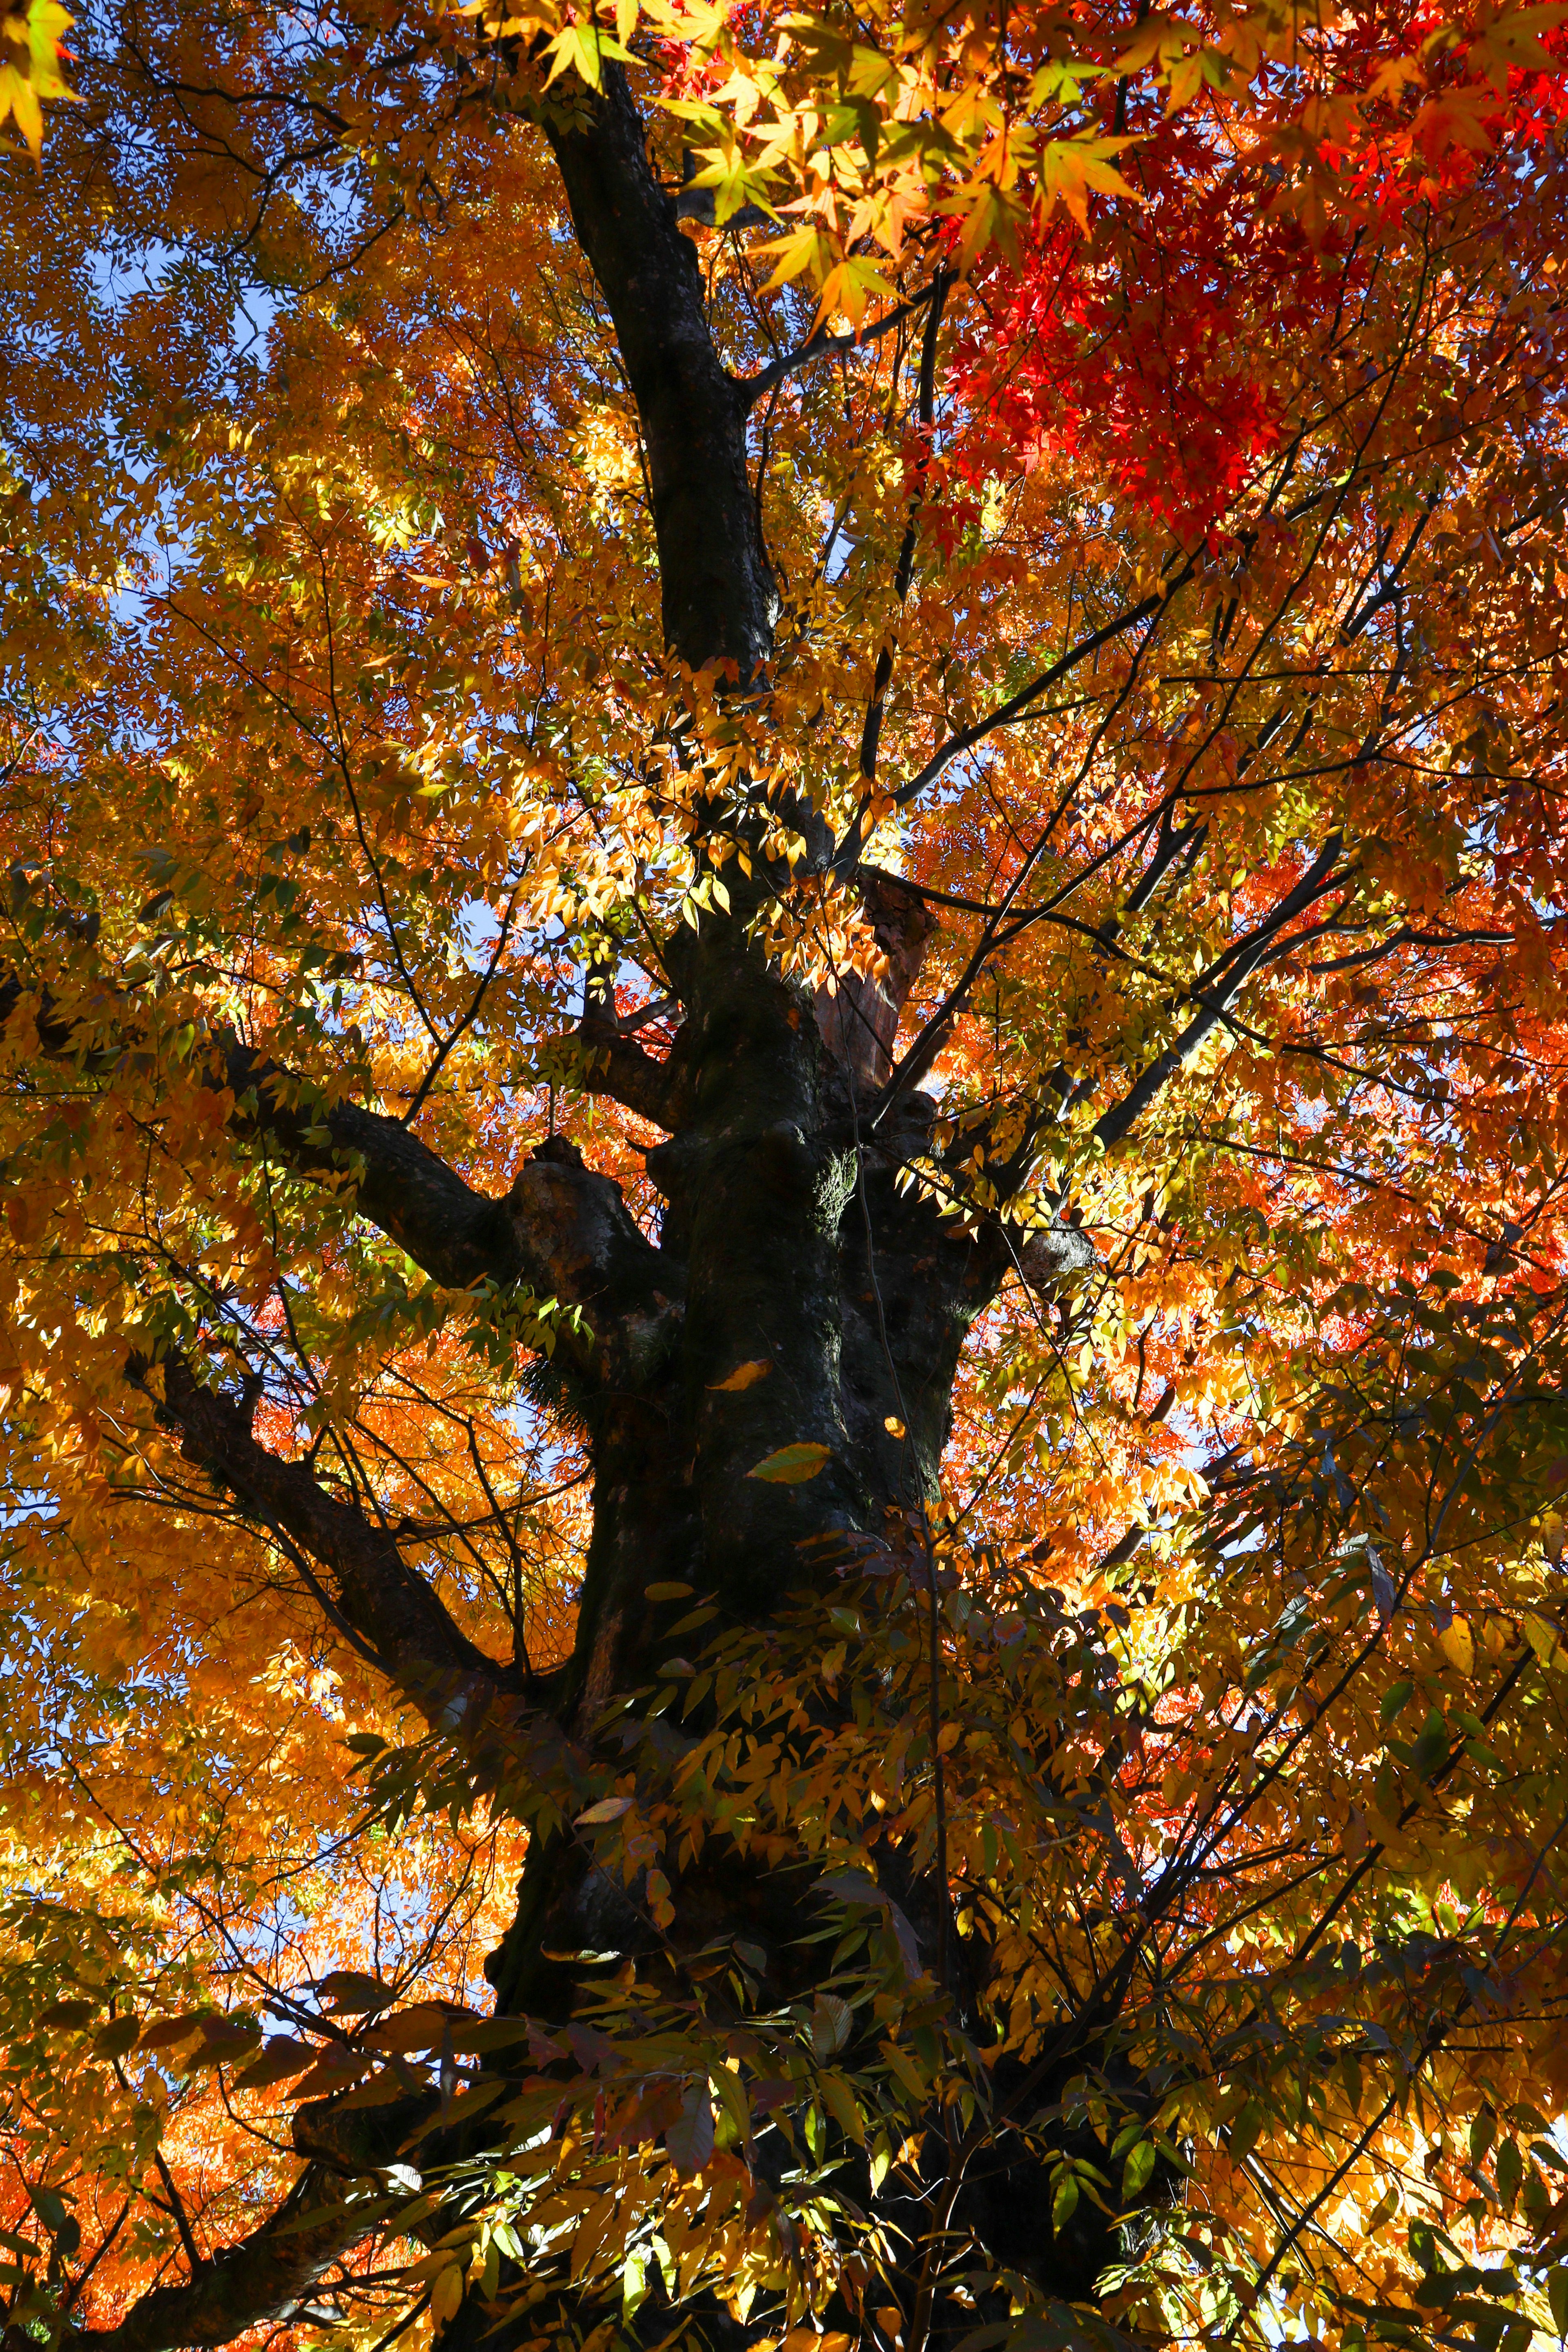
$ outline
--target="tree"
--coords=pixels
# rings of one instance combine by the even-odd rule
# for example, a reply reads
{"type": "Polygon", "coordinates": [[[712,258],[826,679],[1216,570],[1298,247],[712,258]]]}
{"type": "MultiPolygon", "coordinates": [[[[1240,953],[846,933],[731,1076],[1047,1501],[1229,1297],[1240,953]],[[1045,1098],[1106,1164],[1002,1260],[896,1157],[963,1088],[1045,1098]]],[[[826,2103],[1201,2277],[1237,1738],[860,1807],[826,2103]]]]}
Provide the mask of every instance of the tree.
{"type": "Polygon", "coordinates": [[[27,141],[7,177],[4,1381],[7,1406],[5,2003],[9,2342],[95,2337],[122,2352],[275,2338],[511,2346],[1043,2346],[1206,2339],[1503,2346],[1568,2326],[1563,2040],[1564,1261],[1563,11],[754,13],[392,10],[113,6],[10,19],[7,99],[27,141]]]}

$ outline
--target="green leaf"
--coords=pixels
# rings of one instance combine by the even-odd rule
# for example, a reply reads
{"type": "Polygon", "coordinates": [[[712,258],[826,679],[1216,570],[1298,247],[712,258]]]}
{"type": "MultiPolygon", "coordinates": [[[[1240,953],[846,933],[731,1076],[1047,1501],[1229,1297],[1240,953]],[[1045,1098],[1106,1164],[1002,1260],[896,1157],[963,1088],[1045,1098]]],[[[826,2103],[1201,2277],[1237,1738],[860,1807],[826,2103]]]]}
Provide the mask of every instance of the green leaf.
{"type": "Polygon", "coordinates": [[[846,2137],[858,2145],[863,2145],[865,2138],[864,2122],[861,2108],[849,2082],[842,2075],[826,2071],[819,2076],[818,2087],[824,2105],[846,2137]]]}
{"type": "Polygon", "coordinates": [[[810,2023],[810,2037],[813,2053],[820,2060],[835,2054],[845,2046],[852,2031],[853,2014],[849,2003],[833,1994],[822,1994],[816,2000],[810,2023]]]}
{"type": "Polygon", "coordinates": [[[1568,2338],[1568,2269],[1557,2265],[1548,2274],[1546,2283],[1548,2298],[1553,2323],[1561,2338],[1568,2338]]]}
{"type": "Polygon", "coordinates": [[[1052,2198],[1051,2215],[1053,2228],[1059,2230],[1070,2220],[1079,2201],[1080,2189],[1077,2178],[1071,2170],[1063,2172],[1060,2178],[1052,2198]]]}
{"type": "Polygon", "coordinates": [[[1449,1726],[1440,1709],[1433,1706],[1429,1711],[1422,1730],[1410,1753],[1411,1767],[1420,1780],[1428,1781],[1448,1760],[1450,1749],[1449,1726]]]}
{"type": "Polygon", "coordinates": [[[1152,2139],[1142,2139],[1129,2151],[1124,2167],[1123,2182],[1123,2194],[1124,2200],[1130,2201],[1145,2188],[1152,2175],[1157,2151],[1152,2139]]]}
{"type": "Polygon", "coordinates": [[[1515,2139],[1509,2137],[1499,2144],[1494,2160],[1494,2170],[1499,2192],[1505,2205],[1511,2205],[1518,2193],[1524,2169],[1522,2154],[1515,2139]]]}
{"type": "Polygon", "coordinates": [[[646,2260],[641,2252],[633,2252],[627,2257],[622,2273],[622,2319],[629,2322],[647,2295],[646,2260]]]}
{"type": "Polygon", "coordinates": [[[1396,1719],[1412,1696],[1413,1685],[1408,1679],[1393,1684],[1384,1695],[1381,1704],[1380,1714],[1381,1725],[1385,1729],[1396,1719]]]}
{"type": "Polygon", "coordinates": [[[53,2235],[63,2230],[70,2217],[64,2200],[57,2191],[47,2186],[39,2186],[28,2189],[29,2199],[44,2225],[53,2235]]]}

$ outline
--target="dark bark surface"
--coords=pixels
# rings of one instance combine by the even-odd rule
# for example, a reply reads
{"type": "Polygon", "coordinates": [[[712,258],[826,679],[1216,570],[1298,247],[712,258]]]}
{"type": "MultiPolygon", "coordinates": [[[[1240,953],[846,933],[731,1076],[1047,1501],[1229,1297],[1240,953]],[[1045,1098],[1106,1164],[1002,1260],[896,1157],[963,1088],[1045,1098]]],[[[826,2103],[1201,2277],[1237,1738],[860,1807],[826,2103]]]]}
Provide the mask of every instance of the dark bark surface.
{"type": "Polygon", "coordinates": [[[713,660],[730,660],[746,680],[770,654],[777,604],[746,461],[744,391],[723,367],[708,331],[695,248],[681,231],[675,202],[657,185],[645,155],[645,130],[619,67],[608,66],[601,92],[586,98],[582,122],[551,124],[549,132],[580,241],[605,295],[639,410],[647,451],[661,569],[665,637],[672,649],[695,669],[713,660]]]}
{"type": "MultiPolygon", "coordinates": [[[[898,1169],[929,1143],[930,1105],[914,1092],[872,1139],[863,1114],[888,1076],[900,1010],[917,976],[931,922],[920,901],[869,870],[859,877],[865,910],[890,961],[887,980],[815,1003],[745,940],[743,902],[728,919],[711,914],[669,966],[684,1017],[663,1095],[643,1070],[607,1068],[601,1084],[671,1130],[647,1164],[667,1203],[661,1236],[670,1313],[621,1354],[622,1381],[591,1409],[594,1526],[576,1654],[563,1693],[563,1725],[581,1736],[610,1692],[643,1680],[658,1613],[646,1587],[675,1578],[719,1604],[729,1621],[758,1622],[853,1555],[906,1539],[909,1510],[934,1495],[964,1338],[1015,1262],[1002,1232],[958,1234],[916,1189],[898,1189],[898,1169]],[[821,1474],[796,1486],[749,1475],[770,1452],[804,1440],[828,1449],[821,1474]],[[769,1370],[737,1391],[721,1386],[743,1363],[769,1370]]],[[[635,107],[615,70],[582,121],[552,135],[580,240],[610,306],[650,452],[668,642],[692,666],[727,661],[747,681],[769,650],[773,595],[747,473],[745,406],[709,340],[694,256],[648,166],[635,107]]],[[[566,1840],[535,1843],[512,1931],[489,1965],[501,2007],[559,2014],[574,1998],[570,1970],[548,1954],[639,1940],[636,1916],[566,1840]]],[[[1071,2242],[1053,2240],[1046,2173],[1019,2139],[1003,2140],[958,2216],[1006,2263],[1037,2270],[1056,2294],[1084,2294],[1114,2246],[1088,2212],[1071,2242]]],[[[722,1926],[775,1949],[789,1944],[798,1897],[731,1868],[692,1874],[676,1892],[683,1933],[699,1944],[722,1926]]],[[[1065,1232],[1037,1245],[1033,1272],[1047,1281],[1088,1253],[1065,1232]]],[[[941,1891],[907,1889],[930,1944],[941,1891]]],[[[716,2339],[742,2333],[715,2313],[716,2339]]]]}

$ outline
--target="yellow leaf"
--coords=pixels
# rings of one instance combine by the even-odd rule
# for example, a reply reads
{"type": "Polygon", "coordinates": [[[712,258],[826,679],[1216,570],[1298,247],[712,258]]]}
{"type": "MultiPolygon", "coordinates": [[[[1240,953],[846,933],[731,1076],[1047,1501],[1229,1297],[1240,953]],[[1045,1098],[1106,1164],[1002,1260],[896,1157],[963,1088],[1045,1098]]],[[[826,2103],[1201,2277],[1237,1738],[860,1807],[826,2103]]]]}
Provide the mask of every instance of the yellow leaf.
{"type": "Polygon", "coordinates": [[[724,1380],[708,1385],[712,1392],[731,1392],[744,1391],[768,1376],[773,1367],[770,1359],[759,1359],[744,1361],[724,1380]]]}
{"type": "Polygon", "coordinates": [[[555,61],[547,79],[547,88],[564,71],[574,70],[588,87],[598,89],[602,63],[607,58],[629,62],[631,54],[622,44],[590,24],[573,22],[563,27],[544,52],[555,61]]]}
{"type": "Polygon", "coordinates": [[[809,271],[819,283],[829,275],[832,261],[832,247],[829,238],[818,228],[808,226],[789,236],[763,241],[757,250],[776,252],[779,257],[773,273],[763,291],[770,290],[809,271]]]}
{"type": "Polygon", "coordinates": [[[903,1440],[906,1434],[905,1424],[895,1415],[887,1415],[884,1420],[884,1429],[897,1440],[903,1440]]]}
{"type": "Polygon", "coordinates": [[[10,64],[0,66],[0,125],[13,115],[37,162],[41,154],[43,126],[41,99],[76,99],[60,76],[57,60],[60,40],[75,20],[56,0],[31,0],[25,16],[13,12],[5,18],[4,30],[8,40],[29,52],[26,71],[10,64]]]}
{"type": "Polygon", "coordinates": [[[774,1483],[802,1483],[818,1475],[829,1461],[831,1450],[827,1445],[811,1442],[801,1442],[778,1449],[747,1474],[750,1477],[774,1483]]]}
{"type": "Polygon", "coordinates": [[[834,267],[821,286],[818,313],[819,320],[830,319],[841,312],[858,335],[870,297],[891,299],[894,292],[873,263],[862,258],[844,260],[834,267]]]}
{"type": "Polygon", "coordinates": [[[1438,1635],[1439,1645],[1448,1660],[1461,1675],[1468,1676],[1472,1673],[1474,1663],[1474,1641],[1468,1621],[1461,1616],[1455,1616],[1446,1630],[1438,1635]]]}
{"type": "Polygon", "coordinates": [[[1543,1664],[1552,1662],[1554,1654],[1561,1647],[1561,1636],[1557,1628],[1542,1616],[1533,1612],[1525,1613],[1523,1630],[1531,1648],[1543,1664]]]}
{"type": "Polygon", "coordinates": [[[42,116],[37,95],[29,79],[14,67],[7,65],[0,68],[0,124],[13,114],[36,160],[41,152],[42,116]]]}
{"type": "Polygon", "coordinates": [[[1540,36],[1560,29],[1568,10],[1560,0],[1551,0],[1551,5],[1530,5],[1509,12],[1500,10],[1491,23],[1478,34],[1473,53],[1478,61],[1489,61],[1497,89],[1505,87],[1508,68],[1551,72],[1558,70],[1558,61],[1543,45],[1540,36]]]}
{"type": "Polygon", "coordinates": [[[1401,2195],[1397,2183],[1391,2183],[1382,2197],[1367,2216],[1364,2228],[1368,2235],[1378,2230],[1400,2210],[1401,2195]]]}
{"type": "Polygon", "coordinates": [[[434,2320],[439,2326],[455,2315],[462,2302],[464,2283],[462,2271],[455,2263],[445,2266],[438,2273],[431,2289],[430,2306],[434,2320]]]}
{"type": "Polygon", "coordinates": [[[1050,141],[1040,152],[1040,177],[1047,217],[1060,199],[1082,230],[1087,231],[1087,197],[1090,191],[1141,201],[1137,192],[1106,159],[1132,142],[1126,137],[1105,140],[1050,141]]]}

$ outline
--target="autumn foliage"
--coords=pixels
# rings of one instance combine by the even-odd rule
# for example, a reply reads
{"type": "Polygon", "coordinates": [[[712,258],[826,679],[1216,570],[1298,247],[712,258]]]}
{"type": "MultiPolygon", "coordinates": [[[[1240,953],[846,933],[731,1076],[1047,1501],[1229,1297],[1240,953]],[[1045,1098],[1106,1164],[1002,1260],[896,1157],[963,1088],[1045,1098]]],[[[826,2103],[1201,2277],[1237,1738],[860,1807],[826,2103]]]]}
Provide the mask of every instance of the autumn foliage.
{"type": "Polygon", "coordinates": [[[88,6],[4,19],[0,410],[0,1394],[4,1394],[0,2273],[9,2347],[442,2343],[542,2352],[1023,2352],[1286,2342],[1520,2352],[1568,2333],[1568,862],[1567,6],[1553,5],[766,6],[88,6]]]}

